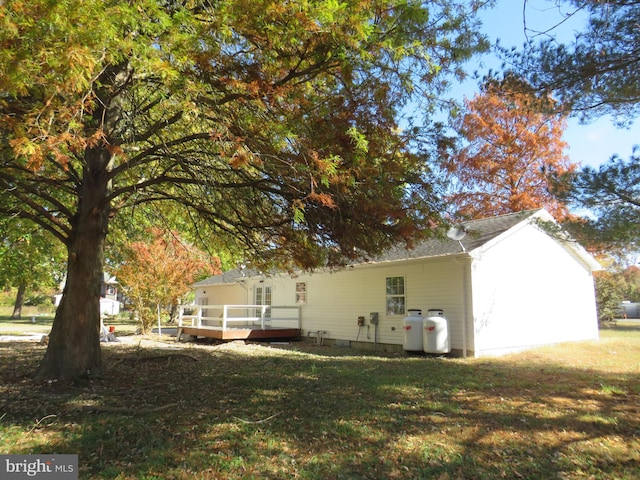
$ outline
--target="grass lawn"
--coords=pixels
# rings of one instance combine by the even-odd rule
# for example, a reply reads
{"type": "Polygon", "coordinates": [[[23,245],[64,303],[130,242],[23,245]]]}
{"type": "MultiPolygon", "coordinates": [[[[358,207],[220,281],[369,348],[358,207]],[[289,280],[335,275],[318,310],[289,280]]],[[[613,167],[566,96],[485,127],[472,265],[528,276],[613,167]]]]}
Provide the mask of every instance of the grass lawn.
{"type": "Polygon", "coordinates": [[[124,342],[104,344],[105,377],[83,385],[34,385],[29,379],[46,347],[28,342],[0,343],[0,453],[79,453],[80,479],[546,479],[640,479],[640,322],[620,322],[616,327],[603,330],[600,341],[555,346],[495,359],[448,359],[377,356],[352,350],[295,344],[285,346],[247,345],[237,342],[223,345],[152,342],[153,337],[130,336],[124,342]]]}
{"type": "MultiPolygon", "coordinates": [[[[33,333],[44,334],[49,334],[55,313],[37,313],[35,310],[31,312],[23,313],[21,319],[13,320],[9,319],[9,314],[3,315],[4,312],[0,311],[0,336],[5,335],[28,335],[33,333]]],[[[105,326],[114,326],[118,335],[133,335],[140,326],[132,321],[126,316],[118,316],[116,317],[111,317],[105,320],[105,326]]]]}

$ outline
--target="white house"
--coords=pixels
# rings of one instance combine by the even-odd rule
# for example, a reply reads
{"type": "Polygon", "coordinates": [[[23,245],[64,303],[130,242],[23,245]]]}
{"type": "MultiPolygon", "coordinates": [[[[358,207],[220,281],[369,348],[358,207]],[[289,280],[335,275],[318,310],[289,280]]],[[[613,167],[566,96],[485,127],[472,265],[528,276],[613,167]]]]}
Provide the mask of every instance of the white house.
{"type": "MultiPolygon", "coordinates": [[[[100,302],[100,315],[117,315],[120,311],[121,302],[119,301],[118,283],[115,277],[103,271],[103,282],[101,283],[100,302]]],[[[54,295],[54,307],[58,307],[62,298],[62,293],[54,295]]],[[[60,292],[65,288],[66,279],[59,286],[60,292]]]]}
{"type": "Polygon", "coordinates": [[[552,233],[541,223],[554,220],[544,209],[467,222],[460,225],[460,239],[428,240],[411,250],[397,249],[374,261],[354,265],[338,271],[324,271],[291,275],[249,275],[237,269],[194,284],[197,305],[299,305],[301,336],[321,337],[325,342],[390,350],[402,350],[405,339],[404,321],[409,309],[442,309],[448,322],[448,338],[453,355],[464,356],[498,355],[541,345],[598,338],[598,325],[592,272],[601,267],[580,245],[552,233]]]}

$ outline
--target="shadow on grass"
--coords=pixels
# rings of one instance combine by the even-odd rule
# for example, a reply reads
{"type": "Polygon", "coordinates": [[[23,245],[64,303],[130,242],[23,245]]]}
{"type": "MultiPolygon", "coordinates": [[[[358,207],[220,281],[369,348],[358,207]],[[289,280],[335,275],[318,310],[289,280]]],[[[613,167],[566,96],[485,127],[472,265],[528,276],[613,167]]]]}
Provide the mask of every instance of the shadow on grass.
{"type": "Polygon", "coordinates": [[[288,478],[319,479],[442,478],[634,478],[639,471],[640,401],[637,389],[640,379],[637,370],[625,373],[534,361],[474,361],[346,355],[346,349],[337,356],[325,354],[321,347],[307,353],[255,346],[239,348],[230,346],[188,348],[184,350],[127,350],[105,347],[106,376],[82,388],[53,384],[34,387],[26,378],[42,353],[41,347],[18,345],[0,346],[0,416],[1,450],[12,453],[76,453],[80,455],[81,478],[140,479],[288,478]]]}

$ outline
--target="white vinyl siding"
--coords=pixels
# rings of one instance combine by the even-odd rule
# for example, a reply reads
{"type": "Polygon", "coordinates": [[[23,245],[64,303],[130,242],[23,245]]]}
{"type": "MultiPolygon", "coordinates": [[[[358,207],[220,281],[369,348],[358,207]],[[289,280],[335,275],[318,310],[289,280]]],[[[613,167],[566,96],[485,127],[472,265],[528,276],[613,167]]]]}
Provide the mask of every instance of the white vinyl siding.
{"type": "Polygon", "coordinates": [[[563,246],[534,226],[529,225],[515,233],[500,240],[488,248],[476,252],[472,270],[473,280],[473,309],[475,316],[475,345],[476,355],[497,355],[536,346],[566,341],[597,338],[598,334],[592,274],[586,266],[567,252],[563,246]],[[537,255],[526,255],[535,250],[537,255]]]}
{"type": "MultiPolygon", "coordinates": [[[[249,277],[223,295],[217,293],[232,288],[228,286],[207,287],[206,295],[216,304],[265,302],[267,293],[263,285],[269,281],[269,295],[274,305],[296,305],[300,306],[302,336],[319,331],[328,339],[399,345],[403,345],[403,312],[420,308],[425,316],[429,309],[442,309],[448,322],[451,348],[459,354],[466,345],[468,354],[478,356],[498,354],[544,344],[598,338],[593,282],[590,266],[572,251],[533,225],[519,224],[482,246],[454,255],[355,265],[336,271],[303,272],[293,277],[285,274],[268,277],[249,277]],[[369,319],[372,312],[378,312],[379,325],[371,325],[369,319]],[[365,317],[365,327],[358,326],[358,317],[365,317]],[[246,297],[243,301],[235,300],[240,293],[246,297]],[[303,286],[306,303],[301,303],[303,286]]],[[[205,291],[201,290],[196,296],[205,296],[205,291]]]]}
{"type": "MultiPolygon", "coordinates": [[[[235,285],[221,285],[201,287],[196,289],[196,294],[195,303],[199,305],[206,305],[241,304],[252,303],[247,297],[246,289],[236,283],[235,285]]],[[[211,316],[217,316],[222,315],[222,309],[210,309],[211,316]]]]}
{"type": "MultiPolygon", "coordinates": [[[[388,264],[358,265],[334,272],[316,272],[312,274],[304,273],[292,278],[286,275],[276,276],[271,278],[274,305],[290,305],[295,296],[296,283],[305,282],[307,292],[313,292],[313,296],[307,296],[307,304],[301,304],[303,337],[309,332],[321,330],[326,332],[326,338],[375,343],[374,327],[369,324],[369,313],[377,312],[379,316],[377,339],[380,344],[402,345],[403,341],[403,315],[386,315],[386,277],[404,277],[405,309],[415,308],[422,309],[424,313],[430,308],[442,308],[451,323],[452,348],[461,348],[461,320],[463,313],[461,266],[450,259],[418,260],[388,264]],[[367,326],[359,331],[357,320],[360,315],[365,317],[367,326]]],[[[258,278],[252,280],[249,288],[254,289],[259,285],[258,278]]]]}

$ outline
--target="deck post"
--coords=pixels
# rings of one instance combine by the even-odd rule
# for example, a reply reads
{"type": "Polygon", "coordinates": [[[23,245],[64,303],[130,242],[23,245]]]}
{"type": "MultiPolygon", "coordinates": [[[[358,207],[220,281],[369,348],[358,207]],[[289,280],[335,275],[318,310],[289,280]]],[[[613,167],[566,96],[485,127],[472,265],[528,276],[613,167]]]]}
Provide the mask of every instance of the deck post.
{"type": "Polygon", "coordinates": [[[298,329],[301,329],[301,307],[299,304],[297,307],[298,314],[297,315],[297,325],[298,329]]]}
{"type": "Polygon", "coordinates": [[[262,305],[261,308],[261,329],[264,330],[265,330],[265,315],[267,307],[267,305],[262,305]]]}
{"type": "Polygon", "coordinates": [[[199,328],[202,326],[202,312],[203,310],[202,306],[199,306],[198,311],[197,323],[199,328]]]}
{"type": "Polygon", "coordinates": [[[223,305],[223,315],[222,330],[223,332],[227,330],[227,321],[228,309],[228,305],[224,304],[226,305],[223,305]]]}

